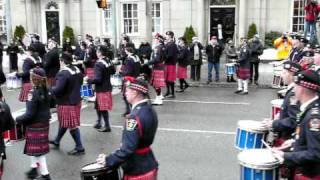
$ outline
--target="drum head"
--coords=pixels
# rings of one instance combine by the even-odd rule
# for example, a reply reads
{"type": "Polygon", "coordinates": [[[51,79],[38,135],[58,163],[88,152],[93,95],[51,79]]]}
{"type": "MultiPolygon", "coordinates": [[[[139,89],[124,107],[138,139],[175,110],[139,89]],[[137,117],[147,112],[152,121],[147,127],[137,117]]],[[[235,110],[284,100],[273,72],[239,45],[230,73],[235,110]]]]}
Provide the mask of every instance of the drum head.
{"type": "Polygon", "coordinates": [[[283,99],[275,99],[270,101],[271,105],[275,107],[279,107],[280,108],[283,103],[283,99]]]}
{"type": "Polygon", "coordinates": [[[234,66],[236,64],[234,63],[227,63],[224,65],[229,66],[234,66]]]}
{"type": "Polygon", "coordinates": [[[238,154],[238,159],[240,164],[246,167],[257,169],[265,170],[277,168],[279,164],[279,161],[275,158],[270,150],[266,149],[249,149],[243,151],[238,154]]]}
{"type": "Polygon", "coordinates": [[[242,121],[238,121],[238,127],[241,129],[246,130],[250,132],[257,132],[257,133],[261,132],[261,133],[265,131],[269,131],[268,130],[264,125],[263,127],[262,122],[258,121],[248,120],[240,120],[242,121]]]}
{"type": "Polygon", "coordinates": [[[82,172],[92,172],[106,169],[107,168],[102,165],[97,163],[89,163],[91,164],[84,165],[82,168],[82,172]]]}

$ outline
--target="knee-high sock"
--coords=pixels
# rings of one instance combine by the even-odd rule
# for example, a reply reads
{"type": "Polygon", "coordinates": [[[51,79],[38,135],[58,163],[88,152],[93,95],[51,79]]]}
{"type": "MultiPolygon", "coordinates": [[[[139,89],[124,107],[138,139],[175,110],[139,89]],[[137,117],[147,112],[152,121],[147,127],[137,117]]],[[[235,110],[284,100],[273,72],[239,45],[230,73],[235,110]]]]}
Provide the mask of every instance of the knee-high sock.
{"type": "Polygon", "coordinates": [[[70,133],[76,144],[76,148],[74,149],[78,150],[82,150],[84,149],[82,145],[80,134],[80,132],[79,128],[74,129],[70,130],[70,133]]]}
{"type": "Polygon", "coordinates": [[[244,92],[248,92],[248,80],[243,80],[243,90],[244,92]]]}
{"type": "Polygon", "coordinates": [[[40,174],[43,175],[48,175],[49,173],[46,161],[46,159],[45,155],[44,155],[37,157],[40,167],[39,166],[40,172],[40,174]]]}
{"type": "Polygon", "coordinates": [[[180,89],[183,89],[184,88],[183,83],[184,85],[184,79],[179,79],[180,87],[180,89]]]}
{"type": "Polygon", "coordinates": [[[166,82],[167,91],[166,94],[167,95],[171,94],[170,93],[170,82],[166,82]]]}
{"type": "Polygon", "coordinates": [[[240,79],[236,80],[238,81],[238,90],[242,90],[242,80],[240,79]]]}
{"type": "Polygon", "coordinates": [[[109,116],[108,111],[101,111],[102,116],[104,120],[105,126],[106,128],[110,128],[109,120],[109,116]]]}
{"type": "Polygon", "coordinates": [[[174,82],[170,82],[171,92],[172,95],[174,95],[174,82]]]}
{"type": "Polygon", "coordinates": [[[96,108],[97,118],[98,116],[97,123],[98,124],[100,125],[101,123],[101,116],[102,116],[100,111],[97,109],[96,108]]]}
{"type": "Polygon", "coordinates": [[[58,131],[58,133],[55,140],[56,143],[60,143],[60,141],[64,135],[67,130],[67,128],[62,128],[60,127],[58,131]]]}
{"type": "Polygon", "coordinates": [[[184,78],[183,80],[182,78],[182,82],[184,83],[185,86],[184,85],[184,89],[185,87],[186,86],[190,86],[189,85],[184,78]]]}
{"type": "Polygon", "coordinates": [[[37,168],[37,157],[33,156],[30,156],[30,167],[33,168],[37,168]]]}

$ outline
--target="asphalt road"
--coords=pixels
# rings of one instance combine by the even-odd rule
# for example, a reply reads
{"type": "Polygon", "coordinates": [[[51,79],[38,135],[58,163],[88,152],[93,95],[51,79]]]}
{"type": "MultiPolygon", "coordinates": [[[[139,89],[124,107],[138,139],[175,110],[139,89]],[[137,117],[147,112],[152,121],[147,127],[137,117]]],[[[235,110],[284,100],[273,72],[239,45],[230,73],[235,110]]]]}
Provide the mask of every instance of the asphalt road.
{"type": "MultiPolygon", "coordinates": [[[[238,151],[234,147],[234,139],[238,120],[261,120],[266,117],[269,117],[271,109],[270,100],[275,99],[276,90],[268,89],[249,89],[249,95],[245,96],[233,94],[234,89],[230,88],[215,88],[196,87],[188,89],[184,94],[177,94],[177,99],[166,101],[164,105],[155,107],[159,117],[159,127],[155,141],[152,147],[159,162],[159,180],[234,180],[239,179],[239,166],[237,158],[238,151]]],[[[74,157],[66,154],[75,146],[68,132],[64,137],[59,150],[52,149],[47,156],[47,162],[52,179],[57,180],[79,180],[81,167],[86,164],[94,161],[99,153],[109,153],[119,147],[121,136],[121,129],[123,122],[121,115],[125,107],[119,94],[114,96],[114,108],[110,114],[112,129],[112,133],[101,133],[92,128],[92,124],[96,121],[96,115],[91,102],[83,109],[81,115],[81,134],[86,151],[86,155],[74,157]]],[[[18,141],[7,147],[7,154],[8,158],[5,164],[4,176],[3,180],[21,180],[25,179],[24,172],[29,169],[29,157],[23,154],[24,141],[18,141]]],[[[14,111],[24,108],[24,104],[18,102],[18,91],[7,91],[3,87],[6,100],[14,111]]],[[[50,137],[53,138],[57,131],[58,122],[52,122],[50,129],[50,137]]]]}

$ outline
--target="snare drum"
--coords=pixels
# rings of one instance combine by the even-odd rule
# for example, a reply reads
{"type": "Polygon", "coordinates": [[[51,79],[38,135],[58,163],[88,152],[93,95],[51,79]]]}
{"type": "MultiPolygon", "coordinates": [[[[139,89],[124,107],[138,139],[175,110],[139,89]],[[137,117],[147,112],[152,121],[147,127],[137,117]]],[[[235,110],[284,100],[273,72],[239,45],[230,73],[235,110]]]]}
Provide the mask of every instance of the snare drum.
{"type": "Polygon", "coordinates": [[[91,163],[82,167],[81,172],[81,180],[121,180],[119,171],[117,170],[111,171],[113,170],[107,170],[106,167],[96,163],[91,163]]]}
{"type": "Polygon", "coordinates": [[[275,88],[281,88],[282,84],[283,84],[283,80],[281,76],[283,69],[282,65],[280,64],[281,65],[276,64],[275,66],[274,64],[273,71],[273,76],[272,87],[275,88]]]}
{"type": "Polygon", "coordinates": [[[228,63],[226,64],[225,65],[225,73],[229,76],[230,76],[236,73],[235,63],[228,63]]]}
{"type": "Polygon", "coordinates": [[[250,149],[259,149],[263,148],[263,144],[261,140],[265,140],[268,129],[262,125],[262,123],[258,121],[246,120],[242,120],[238,122],[238,127],[235,142],[235,147],[239,149],[239,150],[250,149]]]}
{"type": "Polygon", "coordinates": [[[279,178],[279,161],[275,158],[270,150],[266,149],[251,149],[249,150],[245,150],[239,153],[238,158],[240,165],[240,180],[278,180],[279,178]]]}
{"type": "Polygon", "coordinates": [[[81,97],[92,97],[93,95],[92,85],[88,84],[83,84],[81,87],[80,91],[81,95],[81,97]]]}
{"type": "Polygon", "coordinates": [[[3,137],[4,139],[15,140],[20,140],[24,139],[25,135],[25,128],[21,125],[14,124],[16,125],[10,130],[3,132],[3,137]]]}
{"type": "Polygon", "coordinates": [[[6,82],[7,82],[6,84],[8,89],[14,89],[21,88],[22,86],[22,79],[17,77],[16,77],[15,73],[9,73],[11,74],[7,74],[7,78],[6,82]]]}
{"type": "Polygon", "coordinates": [[[283,99],[275,99],[270,102],[272,106],[271,113],[271,119],[274,120],[276,115],[279,113],[280,113],[282,104],[283,104],[283,99]]]}

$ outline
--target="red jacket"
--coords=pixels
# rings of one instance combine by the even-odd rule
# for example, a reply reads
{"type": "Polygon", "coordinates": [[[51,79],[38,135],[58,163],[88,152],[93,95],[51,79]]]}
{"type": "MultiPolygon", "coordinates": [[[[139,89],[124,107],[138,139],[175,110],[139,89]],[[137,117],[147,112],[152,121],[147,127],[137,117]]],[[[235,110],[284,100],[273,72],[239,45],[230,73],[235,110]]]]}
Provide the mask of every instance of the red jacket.
{"type": "Polygon", "coordinates": [[[320,10],[320,7],[317,5],[312,5],[308,4],[310,5],[306,5],[304,9],[305,9],[306,12],[305,17],[306,21],[310,22],[314,22],[316,20],[320,10]]]}

